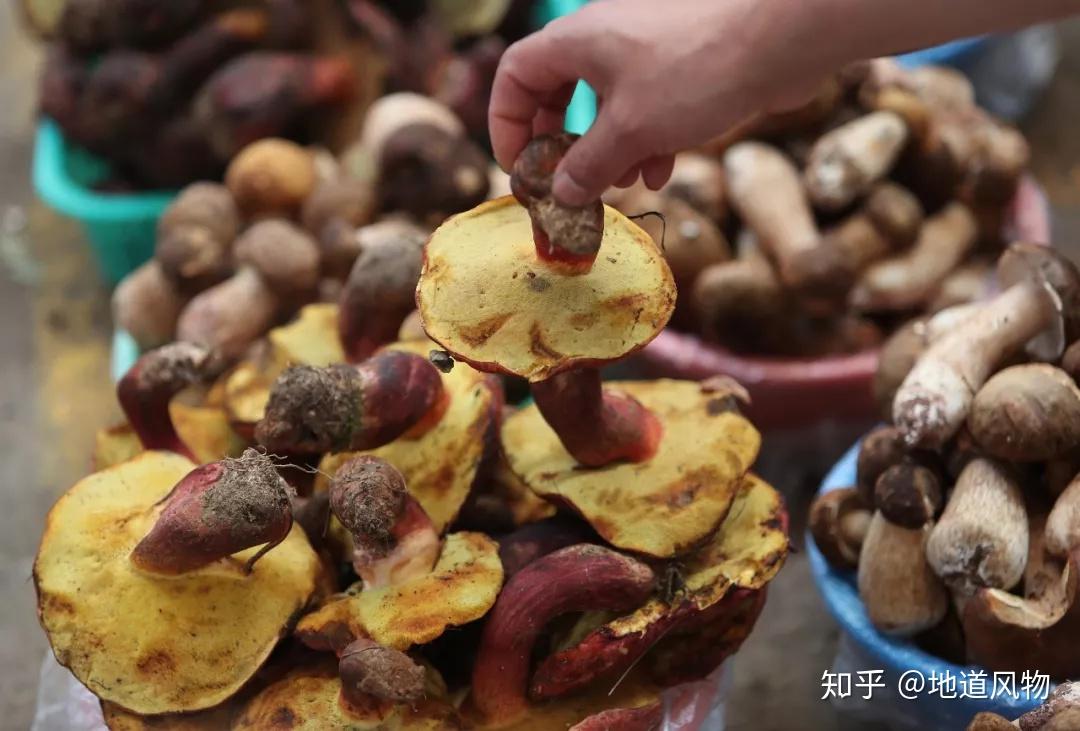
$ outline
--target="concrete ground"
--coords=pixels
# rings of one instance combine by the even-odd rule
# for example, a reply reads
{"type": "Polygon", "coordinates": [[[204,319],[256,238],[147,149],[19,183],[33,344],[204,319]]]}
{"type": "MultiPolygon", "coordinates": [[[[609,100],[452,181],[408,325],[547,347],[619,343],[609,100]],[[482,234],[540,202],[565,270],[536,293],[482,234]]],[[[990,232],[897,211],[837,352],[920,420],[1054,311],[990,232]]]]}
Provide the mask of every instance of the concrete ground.
{"type": "MultiPolygon", "coordinates": [[[[0,210],[0,445],[0,501],[0,666],[0,728],[27,729],[32,715],[39,664],[47,646],[35,621],[29,570],[46,511],[58,494],[86,471],[94,429],[116,415],[108,380],[109,321],[106,291],[98,282],[80,229],[36,203],[28,185],[33,122],[33,82],[38,50],[18,32],[10,13],[14,3],[0,3],[0,210]]],[[[820,677],[832,661],[838,634],[812,584],[804,554],[796,552],[772,587],[766,610],[735,664],[730,728],[740,731],[872,730],[874,726],[841,720],[821,698],[820,677]]],[[[1080,22],[1062,26],[1065,57],[1054,83],[1025,124],[1035,145],[1034,171],[1054,204],[1056,244],[1080,253],[1080,137],[1074,124],[1080,117],[1080,22]]],[[[801,536],[811,480],[786,480],[797,536],[801,536]]],[[[818,454],[819,461],[833,459],[832,454],[818,454]]]]}

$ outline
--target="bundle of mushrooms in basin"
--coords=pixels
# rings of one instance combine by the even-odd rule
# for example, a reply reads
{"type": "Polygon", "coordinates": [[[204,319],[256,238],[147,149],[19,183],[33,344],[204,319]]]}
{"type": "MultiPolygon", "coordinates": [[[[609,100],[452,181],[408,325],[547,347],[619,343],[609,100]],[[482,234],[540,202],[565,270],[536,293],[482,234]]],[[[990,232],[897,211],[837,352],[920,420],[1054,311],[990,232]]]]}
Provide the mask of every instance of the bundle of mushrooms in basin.
{"type": "MultiPolygon", "coordinates": [[[[407,245],[420,270],[414,318],[359,287],[370,316],[349,326],[344,306],[311,303],[244,350],[180,340],[146,351],[116,386],[125,423],[99,432],[94,473],[71,488],[50,511],[34,570],[40,619],[57,659],[100,699],[108,728],[355,729],[658,729],[664,721],[666,689],[711,676],[751,632],[788,550],[787,515],[779,494],[751,472],[761,438],[739,411],[746,394],[733,380],[601,383],[599,368],[644,346],[668,323],[677,296],[672,274],[657,245],[637,224],[600,203],[566,210],[550,196],[550,174],[574,139],[571,135],[537,137],[522,154],[511,177],[513,193],[447,219],[424,244],[407,245]],[[499,373],[527,379],[536,401],[523,409],[507,406],[499,373]]],[[[395,258],[374,255],[364,271],[378,272],[395,258]]]]}
{"type": "Polygon", "coordinates": [[[1011,206],[1030,158],[1024,135],[977,107],[971,82],[956,70],[929,66],[907,71],[888,58],[851,65],[823,83],[809,103],[785,113],[762,114],[698,150],[677,155],[672,180],[656,193],[639,185],[609,191],[605,200],[635,219],[648,212],[639,222],[662,245],[680,293],[672,327],[736,353],[776,358],[822,358],[874,349],[906,320],[989,295],[993,260],[1008,241],[1011,206]]]}
{"type": "Polygon", "coordinates": [[[892,421],[866,435],[858,452],[857,485],[821,494],[811,510],[811,530],[817,545],[832,565],[856,570],[859,593],[871,622],[883,633],[914,638],[930,651],[956,662],[976,664],[995,671],[1042,672],[1059,681],[1080,676],[1080,660],[1074,650],[1080,625],[1076,586],[1080,562],[1080,402],[1080,271],[1050,247],[1015,242],[1002,253],[997,265],[999,292],[983,304],[954,306],[893,337],[877,379],[892,421]]]}

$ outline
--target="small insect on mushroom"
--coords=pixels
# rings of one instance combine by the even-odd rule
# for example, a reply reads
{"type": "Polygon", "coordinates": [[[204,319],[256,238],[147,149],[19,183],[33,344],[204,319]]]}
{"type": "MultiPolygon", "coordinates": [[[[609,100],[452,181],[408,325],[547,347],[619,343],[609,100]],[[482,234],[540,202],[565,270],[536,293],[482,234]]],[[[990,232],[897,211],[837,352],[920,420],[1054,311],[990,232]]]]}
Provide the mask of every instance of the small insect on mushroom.
{"type": "Polygon", "coordinates": [[[452,356],[446,350],[432,350],[429,354],[429,361],[441,372],[445,374],[452,372],[455,362],[452,356]]]}

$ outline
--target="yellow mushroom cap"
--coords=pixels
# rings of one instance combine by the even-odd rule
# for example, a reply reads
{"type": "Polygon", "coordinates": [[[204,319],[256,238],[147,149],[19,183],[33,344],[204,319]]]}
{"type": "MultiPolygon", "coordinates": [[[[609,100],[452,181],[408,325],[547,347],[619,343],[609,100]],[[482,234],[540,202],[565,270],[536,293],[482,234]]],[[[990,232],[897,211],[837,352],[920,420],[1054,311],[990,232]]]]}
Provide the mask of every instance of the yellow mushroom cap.
{"type": "Polygon", "coordinates": [[[725,400],[694,382],[662,380],[641,382],[615,382],[606,388],[612,392],[623,392],[637,399],[663,423],[663,432],[657,452],[650,460],[639,463],[620,462],[596,469],[581,469],[533,404],[508,417],[502,429],[503,448],[512,471],[542,498],[567,506],[579,513],[606,541],[623,550],[664,558],[690,551],[707,539],[724,520],[747,472],[759,452],[760,435],[744,416],[725,407],[725,400]]]}
{"type": "Polygon", "coordinates": [[[284,541],[265,554],[247,574],[243,564],[261,548],[252,548],[198,570],[176,576],[161,576],[139,571],[128,558],[133,548],[145,536],[160,514],[160,502],[195,465],[186,458],[171,453],[151,451],[83,479],[60,498],[49,513],[34,568],[39,617],[58,660],[98,697],[142,715],[204,710],[229,698],[254,675],[314,592],[320,562],[299,526],[294,526],[284,541]]]}
{"type": "Polygon", "coordinates": [[[427,334],[456,357],[483,371],[507,373],[538,381],[575,366],[600,364],[620,358],[646,345],[665,327],[674,310],[676,293],[671,271],[651,236],[619,212],[606,206],[603,241],[595,263],[587,274],[572,276],[558,273],[537,259],[529,213],[510,196],[490,201],[446,221],[428,240],[416,301],[427,334]]]}
{"type": "Polygon", "coordinates": [[[367,729],[374,731],[448,731],[461,728],[454,708],[445,698],[446,688],[436,671],[428,667],[426,698],[414,703],[393,703],[372,698],[367,705],[346,704],[341,697],[341,683],[335,664],[328,662],[318,667],[300,668],[265,689],[252,699],[231,727],[235,731],[264,731],[268,729],[288,728],[294,731],[359,731],[367,729]]]}

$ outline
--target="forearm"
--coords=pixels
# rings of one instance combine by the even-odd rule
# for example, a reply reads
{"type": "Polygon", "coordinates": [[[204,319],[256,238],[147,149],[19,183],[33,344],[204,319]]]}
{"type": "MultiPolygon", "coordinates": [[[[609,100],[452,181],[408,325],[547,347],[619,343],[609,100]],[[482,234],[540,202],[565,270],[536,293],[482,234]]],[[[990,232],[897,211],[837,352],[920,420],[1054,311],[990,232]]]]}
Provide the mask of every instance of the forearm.
{"type": "Polygon", "coordinates": [[[1012,30],[1080,13],[1080,0],[811,0],[798,3],[798,12],[805,13],[803,27],[807,37],[825,38],[846,32],[849,37],[831,45],[833,49],[824,51],[837,55],[831,62],[840,64],[859,59],[896,54],[934,45],[959,38],[1012,30]]]}

